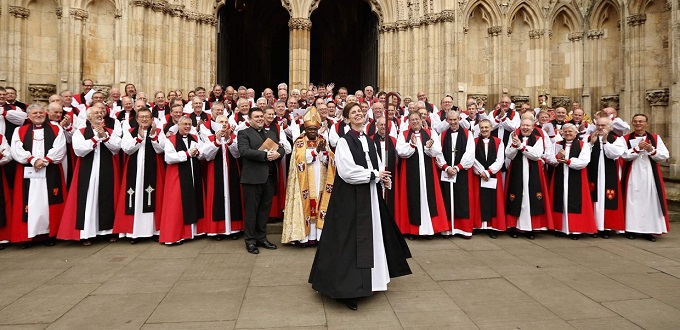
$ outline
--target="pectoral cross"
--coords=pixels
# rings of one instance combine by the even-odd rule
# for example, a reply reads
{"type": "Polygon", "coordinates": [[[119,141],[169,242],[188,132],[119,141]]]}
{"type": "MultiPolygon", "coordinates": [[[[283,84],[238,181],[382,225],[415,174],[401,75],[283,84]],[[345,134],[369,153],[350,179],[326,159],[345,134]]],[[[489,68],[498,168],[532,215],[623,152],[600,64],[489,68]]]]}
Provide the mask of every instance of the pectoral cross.
{"type": "Polygon", "coordinates": [[[151,195],[154,190],[155,192],[155,189],[149,185],[145,190],[148,193],[147,204],[149,206],[153,205],[152,204],[151,195]]]}
{"type": "Polygon", "coordinates": [[[129,188],[128,192],[127,190],[127,194],[129,195],[129,208],[132,208],[133,206],[133,196],[135,192],[132,188],[129,188]]]}

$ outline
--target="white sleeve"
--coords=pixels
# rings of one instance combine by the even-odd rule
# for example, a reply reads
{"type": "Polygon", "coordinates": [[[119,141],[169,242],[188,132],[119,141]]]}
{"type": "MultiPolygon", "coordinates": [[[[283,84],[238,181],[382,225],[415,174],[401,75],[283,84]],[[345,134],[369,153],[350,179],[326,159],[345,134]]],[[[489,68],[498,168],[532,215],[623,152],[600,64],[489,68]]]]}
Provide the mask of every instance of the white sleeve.
{"type": "Polygon", "coordinates": [[[371,173],[373,173],[377,176],[377,171],[372,171],[359,165],[355,164],[348,145],[346,139],[339,139],[336,149],[336,170],[340,177],[346,182],[350,184],[364,184],[369,182],[371,178],[371,173]]]}
{"type": "Polygon", "coordinates": [[[536,143],[532,146],[525,146],[525,150],[523,152],[526,157],[531,160],[536,161],[540,160],[542,155],[543,155],[544,150],[543,143],[543,139],[541,138],[537,138],[536,143]]]}
{"type": "MultiPolygon", "coordinates": [[[[583,146],[580,152],[578,157],[573,158],[569,158],[569,168],[576,170],[580,170],[586,167],[590,161],[591,155],[591,146],[588,142],[584,143],[583,142],[583,146]]],[[[574,141],[574,143],[578,143],[578,141],[574,141]]]]}
{"type": "Polygon", "coordinates": [[[221,149],[221,145],[212,141],[210,141],[202,144],[200,151],[199,149],[200,155],[200,159],[206,160],[207,161],[213,161],[215,158],[217,154],[221,149]]]}
{"type": "Polygon", "coordinates": [[[25,112],[20,109],[16,109],[18,110],[8,110],[5,115],[6,119],[15,125],[22,126],[28,117],[26,112],[25,112]]]}
{"type": "Polygon", "coordinates": [[[654,161],[659,162],[666,161],[669,157],[669,152],[665,145],[660,136],[658,136],[657,140],[657,144],[654,154],[653,152],[650,156],[654,161]]]}
{"type": "Polygon", "coordinates": [[[121,148],[123,152],[129,155],[130,155],[138,151],[141,147],[143,140],[141,141],[136,137],[132,137],[131,133],[128,131],[123,131],[123,136],[121,140],[121,148]]]}
{"type": "Polygon", "coordinates": [[[416,147],[411,145],[410,141],[406,143],[405,139],[404,134],[400,134],[397,139],[397,143],[395,148],[397,152],[398,155],[403,158],[410,158],[414,153],[416,149],[416,147]]]}
{"type": "Polygon", "coordinates": [[[424,147],[424,153],[431,157],[435,158],[436,157],[440,155],[442,155],[442,150],[441,141],[438,134],[433,130],[430,131],[431,137],[429,138],[433,140],[433,144],[431,148],[424,147]]]}
{"type": "MultiPolygon", "coordinates": [[[[187,161],[188,157],[186,152],[178,152],[173,144],[168,141],[168,143],[165,143],[164,150],[164,159],[167,164],[174,164],[187,161]]],[[[177,137],[177,143],[183,143],[181,137],[177,137]]]]}
{"type": "Polygon", "coordinates": [[[474,165],[475,157],[475,150],[474,137],[472,136],[472,132],[468,132],[466,151],[463,155],[460,162],[461,166],[465,169],[469,169],[474,165]]]}
{"type": "Polygon", "coordinates": [[[488,168],[492,173],[492,174],[496,174],[502,167],[504,163],[505,157],[505,152],[504,145],[502,141],[500,141],[497,154],[496,159],[488,168]]]}
{"type": "Polygon", "coordinates": [[[605,156],[610,159],[615,160],[619,158],[626,150],[626,145],[622,137],[617,137],[613,143],[609,143],[603,144],[603,148],[605,156]]]}
{"type": "Polygon", "coordinates": [[[72,146],[75,154],[79,157],[83,157],[87,155],[95,149],[97,143],[99,143],[96,137],[91,138],[86,140],[79,129],[72,135],[72,146]]]}
{"type": "Polygon", "coordinates": [[[0,153],[2,156],[0,159],[0,165],[2,165],[6,164],[12,160],[12,157],[10,147],[8,142],[7,141],[6,137],[5,136],[0,144],[0,153]]]}

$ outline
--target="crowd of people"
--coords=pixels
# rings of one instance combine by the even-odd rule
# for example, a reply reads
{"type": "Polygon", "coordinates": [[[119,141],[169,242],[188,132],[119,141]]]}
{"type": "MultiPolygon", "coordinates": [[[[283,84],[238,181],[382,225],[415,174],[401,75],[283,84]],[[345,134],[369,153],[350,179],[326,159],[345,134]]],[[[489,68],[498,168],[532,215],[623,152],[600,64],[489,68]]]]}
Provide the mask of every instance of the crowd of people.
{"type": "Polygon", "coordinates": [[[305,247],[319,244],[310,280],[317,291],[346,300],[349,308],[356,309],[354,298],[385,288],[389,278],[411,273],[404,259],[411,256],[403,237],[410,239],[459,236],[470,239],[475,231],[487,233],[492,239],[501,233],[533,239],[538,232],[547,231],[577,239],[583,234],[606,238],[620,233],[631,239],[641,236],[651,241],[669,230],[664,184],[659,163],[670,157],[661,137],[647,131],[648,117],[636,113],[629,124],[608,107],[589,115],[575,102],[570,109],[548,108],[545,97],[540,95],[536,106],[513,104],[506,95],[488,111],[481,100],[471,98],[459,109],[449,94],[437,106],[420,90],[416,100],[395,92],[375,94],[371,85],[350,95],[347,88],[321,84],[298,91],[280,83],[276,92],[267,87],[258,99],[251,88],[214,85],[209,91],[198,86],[184,98],[180,89],[148,95],[129,83],[122,92],[114,86],[107,95],[94,89],[92,80],[85,79],[79,94],[66,90],[49,98],[48,105],[20,103],[13,87],[0,88],[0,248],[16,242],[24,249],[38,242],[54,246],[56,239],[79,241],[88,246],[98,235],[113,242],[125,236],[132,243],[147,237],[172,246],[201,235],[237,239],[243,233],[248,253],[277,248],[266,236],[267,221],[283,220],[282,243],[305,247]],[[332,283],[332,275],[344,274],[360,282],[332,283]]]}

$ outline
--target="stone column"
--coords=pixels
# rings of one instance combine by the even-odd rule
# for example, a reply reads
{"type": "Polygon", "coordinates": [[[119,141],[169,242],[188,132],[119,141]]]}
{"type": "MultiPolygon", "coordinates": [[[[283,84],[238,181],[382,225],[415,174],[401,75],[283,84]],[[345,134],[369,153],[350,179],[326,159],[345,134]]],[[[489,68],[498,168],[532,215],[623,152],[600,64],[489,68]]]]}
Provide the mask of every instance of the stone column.
{"type": "MultiPolygon", "coordinates": [[[[502,26],[491,26],[487,29],[490,39],[490,44],[492,60],[491,63],[491,69],[489,75],[489,79],[490,85],[488,90],[489,92],[488,97],[494,102],[498,102],[505,91],[504,92],[503,79],[503,74],[507,74],[507,72],[501,72],[502,62],[503,64],[502,53],[502,38],[498,37],[502,34],[502,26]]],[[[494,105],[488,104],[487,107],[491,108],[494,105]]]]}
{"type": "MultiPolygon", "coordinates": [[[[679,77],[680,61],[680,11],[678,2],[670,2],[671,6],[671,12],[670,35],[669,37],[671,49],[671,63],[672,81],[678,81],[679,77]]],[[[680,152],[680,134],[675,130],[671,129],[667,144],[671,155],[671,162],[669,170],[669,176],[676,179],[680,178],[680,165],[676,160],[680,152]]],[[[671,127],[678,127],[680,124],[680,84],[672,84],[669,91],[670,97],[669,112],[670,123],[671,127]]]]}
{"type": "Polygon", "coordinates": [[[69,8],[70,29],[69,41],[70,49],[68,61],[70,65],[69,72],[69,86],[74,94],[80,91],[81,81],[84,77],[84,58],[88,50],[85,47],[83,38],[85,23],[89,16],[89,12],[83,9],[75,8],[69,8]]]}
{"type": "MultiPolygon", "coordinates": [[[[398,40],[397,47],[398,51],[397,66],[398,69],[397,84],[396,88],[400,91],[405,91],[405,96],[416,92],[409,88],[409,77],[412,73],[413,66],[408,64],[408,54],[413,53],[414,49],[408,49],[413,46],[409,41],[407,33],[408,26],[408,22],[404,20],[396,21],[396,37],[398,40]]],[[[413,98],[416,99],[414,94],[413,98]]]]}
{"type": "MultiPolygon", "coordinates": [[[[455,50],[455,46],[458,36],[455,32],[455,12],[452,10],[444,10],[440,13],[441,35],[440,43],[443,47],[443,53],[442,51],[443,60],[434,65],[443,65],[443,73],[444,77],[442,82],[446,91],[450,92],[454,98],[457,92],[459,91],[457,83],[459,79],[458,71],[455,66],[458,54],[455,50]]],[[[466,101],[460,101],[462,95],[458,95],[457,99],[453,99],[456,104],[462,104],[466,101]]]]}
{"type": "MultiPolygon", "coordinates": [[[[184,88],[180,83],[179,77],[180,73],[181,57],[181,51],[182,47],[172,42],[167,42],[168,65],[171,66],[168,68],[169,78],[166,82],[168,86],[166,91],[170,88],[175,89],[184,88]]],[[[169,12],[170,17],[169,20],[170,30],[169,28],[170,35],[177,36],[181,36],[181,28],[183,24],[183,21],[181,17],[182,11],[182,7],[178,5],[171,5],[169,12]]]]}
{"type": "Polygon", "coordinates": [[[30,14],[30,9],[18,6],[8,6],[9,20],[9,29],[6,33],[8,42],[6,47],[2,47],[7,49],[7,60],[4,65],[7,70],[5,75],[2,77],[6,82],[11,83],[18,89],[18,98],[28,98],[22,92],[25,81],[25,56],[24,51],[26,39],[26,20],[30,14]]]}
{"type": "Polygon", "coordinates": [[[644,46],[644,25],[646,21],[646,14],[629,15],[626,19],[629,28],[628,39],[624,41],[628,43],[628,53],[629,61],[628,66],[630,74],[628,77],[629,85],[627,89],[630,97],[621,104],[622,108],[619,116],[625,118],[629,118],[633,113],[638,111],[634,109],[644,109],[645,88],[642,82],[644,75],[642,71],[643,63],[642,53],[644,46]]]}
{"type": "Polygon", "coordinates": [[[310,32],[312,24],[310,18],[291,18],[289,21],[290,36],[289,40],[290,48],[289,58],[290,62],[289,75],[289,89],[301,89],[307,87],[310,79],[310,32]]]}

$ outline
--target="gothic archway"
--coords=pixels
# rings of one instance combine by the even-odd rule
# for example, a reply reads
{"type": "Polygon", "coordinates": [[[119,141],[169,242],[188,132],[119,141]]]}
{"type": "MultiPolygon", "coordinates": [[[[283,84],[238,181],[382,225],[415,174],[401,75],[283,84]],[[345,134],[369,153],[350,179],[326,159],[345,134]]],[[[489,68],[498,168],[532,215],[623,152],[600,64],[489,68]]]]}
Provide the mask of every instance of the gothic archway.
{"type": "Polygon", "coordinates": [[[278,83],[288,82],[289,54],[289,32],[288,23],[290,15],[282,5],[280,0],[241,0],[236,2],[228,1],[218,12],[217,69],[217,82],[224,85],[231,85],[235,87],[242,85],[253,88],[260,93],[266,87],[275,88],[278,83]]]}
{"type": "Polygon", "coordinates": [[[333,1],[325,0],[319,2],[318,8],[314,9],[310,17],[312,24],[311,32],[310,77],[311,82],[334,82],[336,86],[345,86],[351,91],[361,89],[368,84],[378,88],[378,26],[379,20],[368,2],[364,0],[355,0],[333,1]]]}

